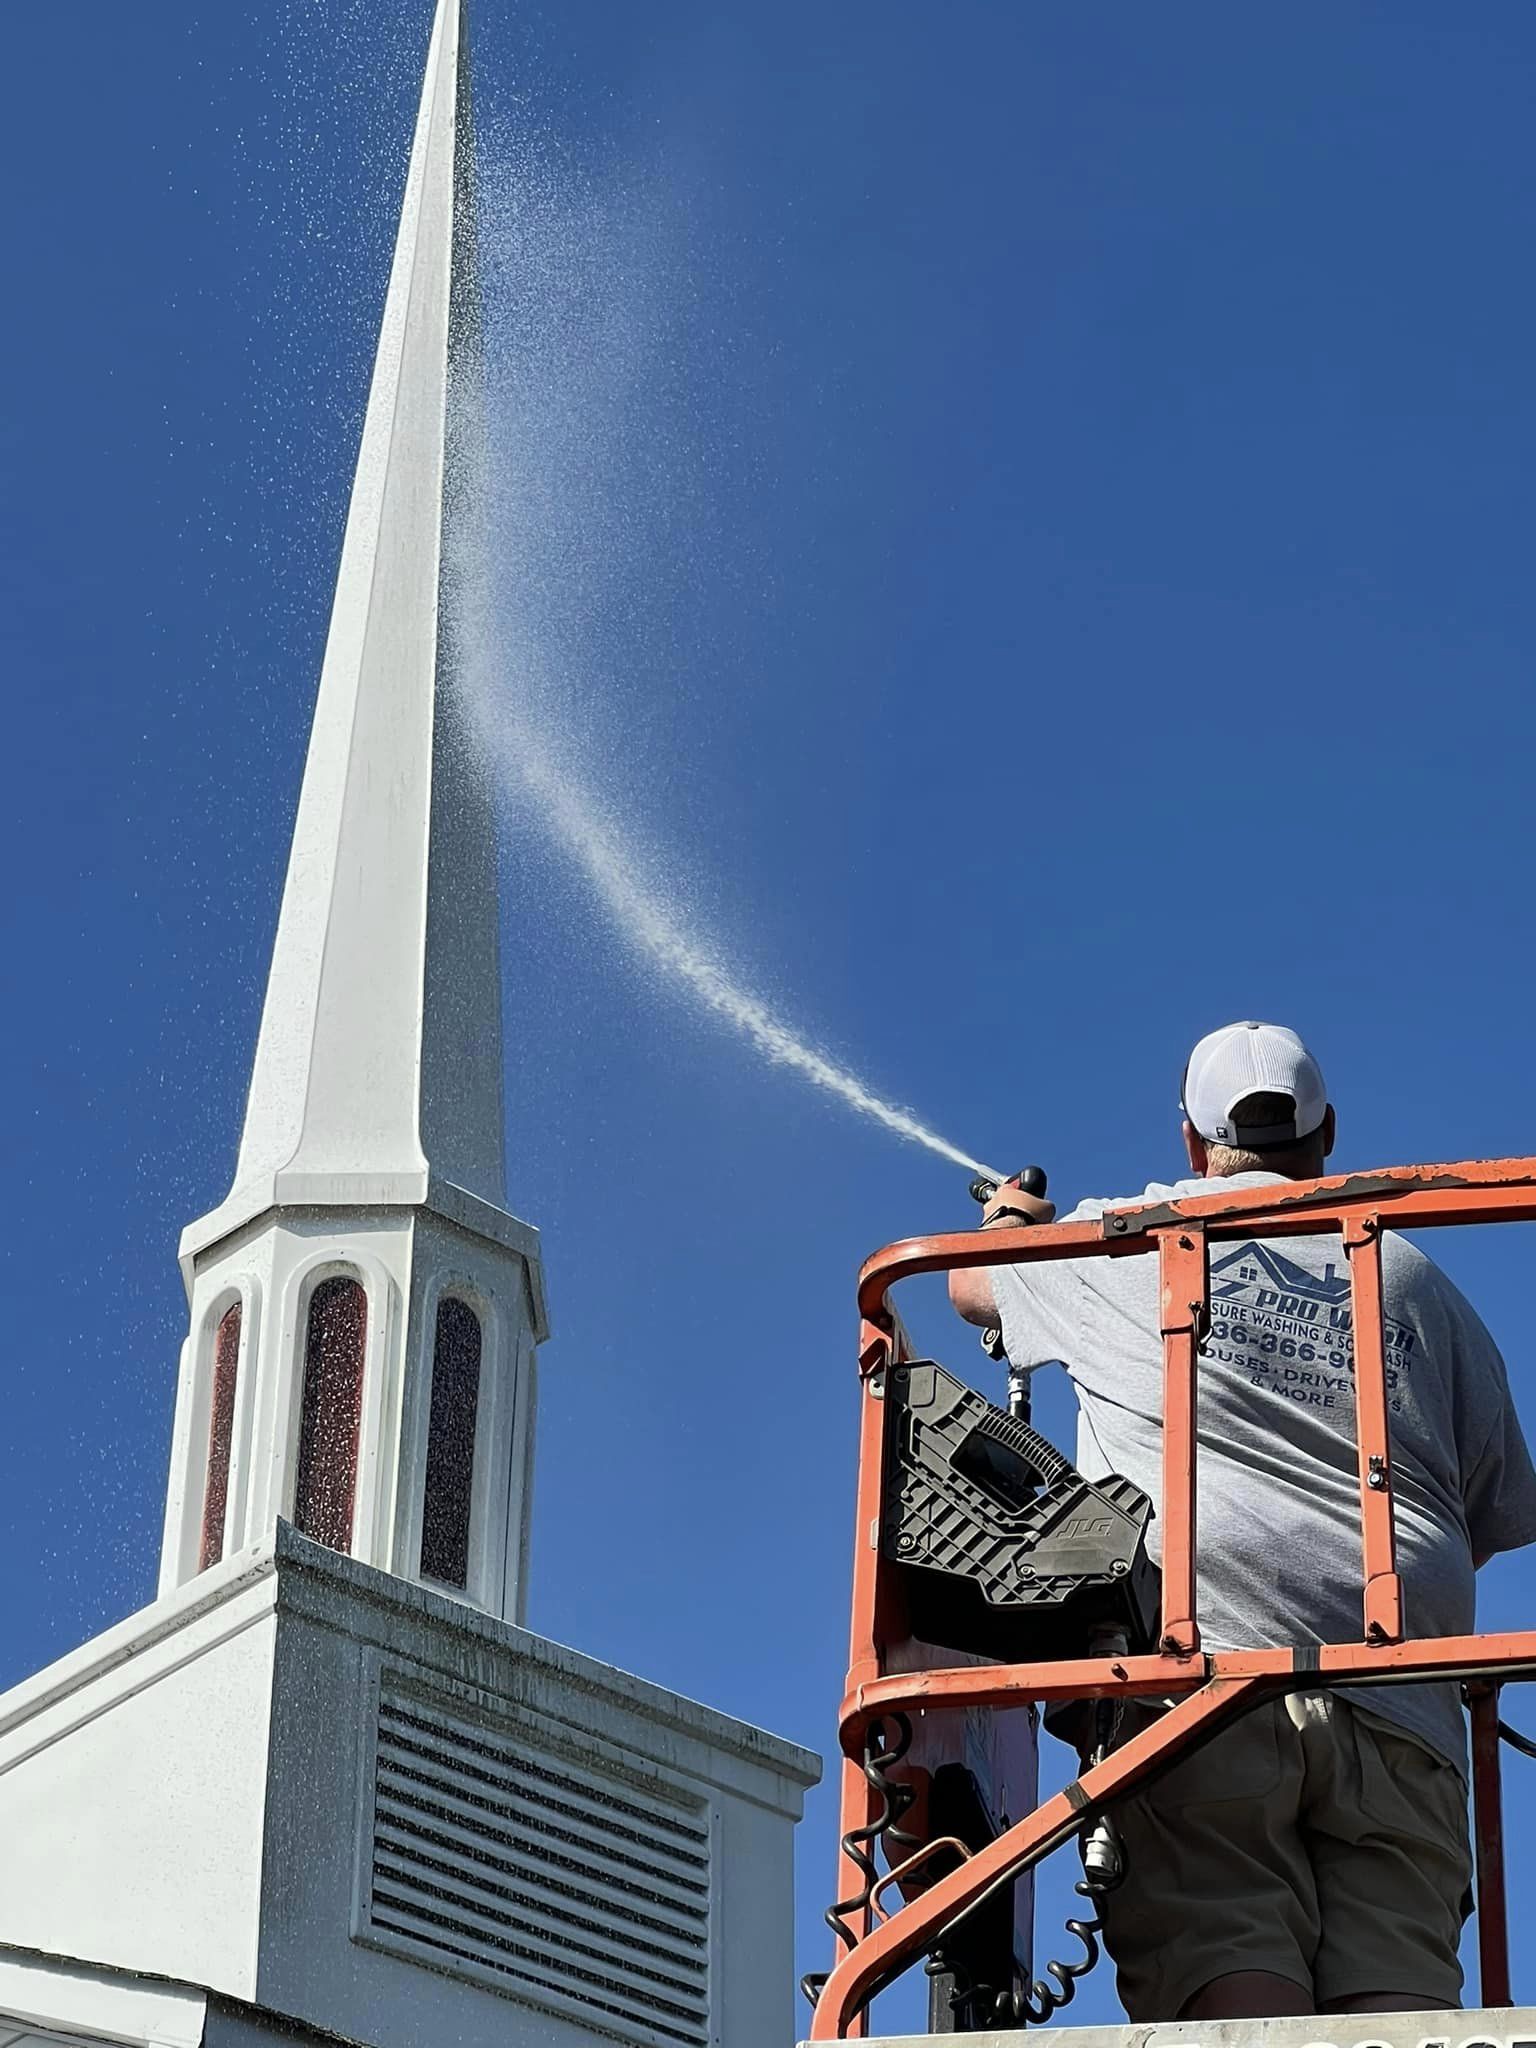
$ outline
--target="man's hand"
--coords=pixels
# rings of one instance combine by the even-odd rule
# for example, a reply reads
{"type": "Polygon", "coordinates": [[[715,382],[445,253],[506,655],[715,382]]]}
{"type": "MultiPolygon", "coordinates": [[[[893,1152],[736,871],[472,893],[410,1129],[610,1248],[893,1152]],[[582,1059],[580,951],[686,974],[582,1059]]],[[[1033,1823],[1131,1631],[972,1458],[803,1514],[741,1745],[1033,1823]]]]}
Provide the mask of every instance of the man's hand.
{"type": "Polygon", "coordinates": [[[1048,1224],[1055,1219],[1056,1205],[1048,1199],[1026,1194],[1014,1179],[1000,1185],[984,1207],[980,1228],[1023,1227],[1033,1224],[1048,1224]]]}
{"type": "MultiPolygon", "coordinates": [[[[1015,1180],[1001,1184],[986,1204],[980,1227],[984,1229],[1022,1227],[1053,1222],[1057,1210],[1050,1200],[1025,1194],[1015,1180]]],[[[983,1268],[950,1271],[948,1278],[951,1303],[960,1317],[982,1328],[995,1327],[999,1321],[990,1269],[983,1268]]]]}

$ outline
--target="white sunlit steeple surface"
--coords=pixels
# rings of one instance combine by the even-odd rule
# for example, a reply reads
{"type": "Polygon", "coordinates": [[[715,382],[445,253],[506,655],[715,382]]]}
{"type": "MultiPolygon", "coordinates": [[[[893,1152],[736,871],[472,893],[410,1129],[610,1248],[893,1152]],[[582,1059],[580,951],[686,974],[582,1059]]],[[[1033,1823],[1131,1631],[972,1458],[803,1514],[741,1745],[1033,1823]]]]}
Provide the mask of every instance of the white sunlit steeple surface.
{"type": "Polygon", "coordinates": [[[458,711],[444,589],[453,448],[478,391],[473,234],[473,142],[462,0],[441,0],[436,12],[233,1187],[225,1202],[186,1231],[181,1248],[194,1311],[183,1362],[162,1572],[166,1590],[289,1519],[324,1543],[405,1576],[426,1578],[500,1614],[518,1610],[537,1341],[544,1323],[536,1233],[506,1213],[494,810],[458,711]]]}
{"type": "Polygon", "coordinates": [[[356,475],[232,1198],[207,1224],[221,1227],[282,1199],[330,1199],[353,1183],[362,1199],[420,1199],[428,1171],[491,1202],[503,1200],[500,1023],[493,826],[489,806],[458,750],[440,606],[450,379],[475,341],[465,249],[472,189],[466,53],[458,0],[444,0],[436,20],[356,475]]]}

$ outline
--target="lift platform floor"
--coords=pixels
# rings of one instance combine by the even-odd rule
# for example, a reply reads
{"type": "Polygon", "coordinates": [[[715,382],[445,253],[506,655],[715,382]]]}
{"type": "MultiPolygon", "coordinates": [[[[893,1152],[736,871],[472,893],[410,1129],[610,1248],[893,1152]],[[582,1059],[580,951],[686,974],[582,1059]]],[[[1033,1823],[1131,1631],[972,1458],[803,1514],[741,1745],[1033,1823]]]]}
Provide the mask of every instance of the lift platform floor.
{"type": "Polygon", "coordinates": [[[1536,2048],[1536,2008],[1512,2007],[1386,2015],[1362,2014],[1132,2026],[1062,2027],[969,2034],[883,2036],[867,2040],[862,2048],[954,2048],[962,2040],[972,2048],[1019,2048],[1026,2039],[1053,2044],[1053,2048],[1536,2048]]]}

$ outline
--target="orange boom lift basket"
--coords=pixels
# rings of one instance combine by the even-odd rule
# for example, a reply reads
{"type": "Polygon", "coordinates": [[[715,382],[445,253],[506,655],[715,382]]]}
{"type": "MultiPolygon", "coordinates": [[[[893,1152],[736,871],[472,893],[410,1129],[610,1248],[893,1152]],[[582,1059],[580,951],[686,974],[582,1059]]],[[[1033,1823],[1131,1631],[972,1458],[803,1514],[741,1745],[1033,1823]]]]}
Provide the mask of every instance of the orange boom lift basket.
{"type": "Polygon", "coordinates": [[[906,1239],[869,1260],[859,1278],[861,1408],[849,1674],[838,1727],[843,1763],[838,1897],[854,1902],[841,1918],[845,1948],[817,1994],[810,2040],[863,2038],[868,2001],[938,1943],[946,1928],[1092,1822],[1124,1794],[1266,1698],[1294,1690],[1434,1678],[1464,1681],[1470,1699],[1481,1998],[1487,2008],[1510,2003],[1500,1792],[1498,1691],[1502,1681],[1536,1676],[1536,1631],[1423,1639],[1405,1638],[1401,1581],[1396,1566],[1381,1255],[1382,1230],[1536,1220],[1536,1157],[1392,1169],[1112,1211],[1094,1221],[906,1239]],[[911,1638],[900,1570],[878,1540],[890,1457],[883,1402],[888,1377],[908,1360],[907,1340],[889,1299],[894,1285],[915,1275],[1056,1259],[1149,1257],[1158,1260],[1164,1373],[1161,1625],[1154,1654],[898,1671],[890,1654],[911,1638]],[[1348,1261],[1353,1317],[1362,1567],[1362,1629],[1357,1641],[1206,1653],[1201,1646],[1195,1554],[1196,1401],[1200,1343],[1208,1322],[1210,1247],[1228,1240],[1339,1233],[1348,1261]],[[921,1872],[901,1870],[875,1885],[855,1852],[878,1837],[888,1813],[883,1792],[863,1766],[870,1731],[886,1717],[950,1709],[1017,1709],[1030,1702],[1172,1698],[1170,1711],[977,1850],[951,1838],[943,1845],[949,1868],[916,1891],[921,1872]],[[903,1875],[905,1899],[884,1907],[903,1875]]]}

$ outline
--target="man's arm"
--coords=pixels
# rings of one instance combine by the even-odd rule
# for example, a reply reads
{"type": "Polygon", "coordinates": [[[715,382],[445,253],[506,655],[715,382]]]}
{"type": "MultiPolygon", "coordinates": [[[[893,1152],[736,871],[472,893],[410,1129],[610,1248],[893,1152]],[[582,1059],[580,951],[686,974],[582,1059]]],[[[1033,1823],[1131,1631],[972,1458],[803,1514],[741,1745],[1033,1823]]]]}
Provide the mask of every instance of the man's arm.
{"type": "Polygon", "coordinates": [[[994,1327],[999,1323],[990,1268],[951,1270],[948,1276],[949,1296],[953,1308],[966,1321],[984,1328],[994,1327]]]}
{"type": "Polygon", "coordinates": [[[1536,1473],[1510,1390],[1507,1372],[1496,1343],[1475,1310],[1444,1275],[1435,1274],[1452,1316],[1457,1447],[1464,1512],[1475,1569],[1480,1570],[1494,1557],[1536,1542],[1536,1473]]]}
{"type": "MultiPolygon", "coordinates": [[[[995,1327],[999,1321],[991,1272],[989,1268],[955,1269],[947,1275],[951,1304],[963,1320],[984,1328],[995,1327]]],[[[998,1187],[986,1205],[980,1227],[984,1229],[1051,1223],[1056,1214],[1055,1205],[1048,1200],[1026,1194],[1012,1181],[998,1187]]]]}

